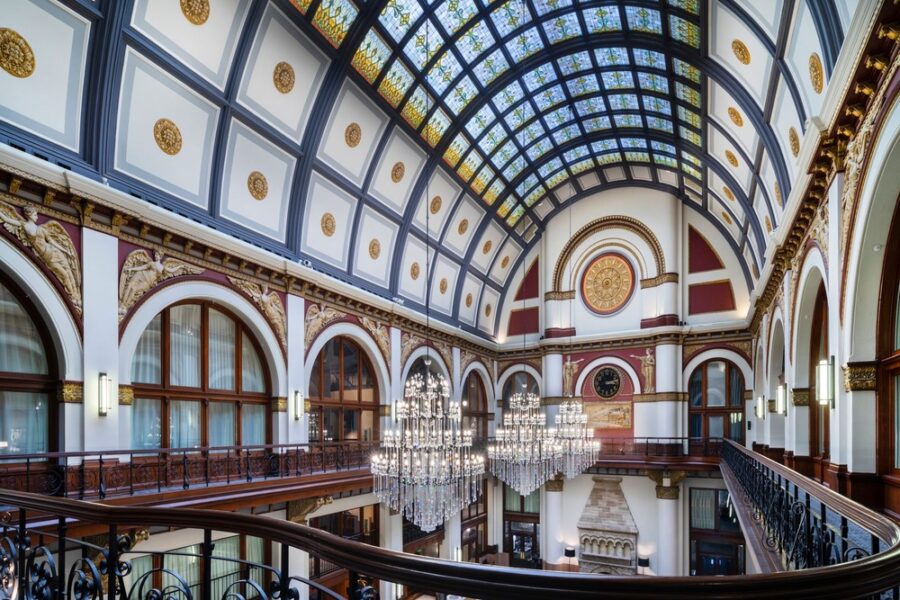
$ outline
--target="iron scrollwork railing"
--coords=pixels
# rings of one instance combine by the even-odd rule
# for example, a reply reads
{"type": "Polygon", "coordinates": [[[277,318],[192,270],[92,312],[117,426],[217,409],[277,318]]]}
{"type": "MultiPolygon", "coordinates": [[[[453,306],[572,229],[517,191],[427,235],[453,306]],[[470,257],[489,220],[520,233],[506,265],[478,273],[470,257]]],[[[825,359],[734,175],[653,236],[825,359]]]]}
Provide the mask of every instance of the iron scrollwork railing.
{"type": "MultiPolygon", "coordinates": [[[[798,570],[835,565],[877,554],[891,546],[891,540],[882,538],[833,504],[846,505],[846,499],[835,496],[829,505],[829,491],[780,465],[735,444],[729,443],[722,448],[722,458],[734,474],[750,502],[754,519],[760,523],[765,533],[765,545],[780,556],[783,567],[788,570],[798,570]]],[[[898,598],[896,590],[893,597],[898,598]]]]}

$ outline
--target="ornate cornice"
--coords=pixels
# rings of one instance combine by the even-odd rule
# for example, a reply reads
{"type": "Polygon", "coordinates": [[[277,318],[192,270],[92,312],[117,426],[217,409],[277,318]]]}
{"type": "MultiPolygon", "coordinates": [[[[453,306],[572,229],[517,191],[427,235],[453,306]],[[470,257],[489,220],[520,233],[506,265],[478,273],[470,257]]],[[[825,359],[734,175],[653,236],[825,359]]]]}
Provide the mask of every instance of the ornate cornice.
{"type": "Polygon", "coordinates": [[[678,500],[679,496],[679,483],[687,477],[687,472],[683,471],[670,471],[667,469],[663,471],[655,470],[647,470],[642,472],[656,483],[656,495],[658,499],[678,500]],[[668,477],[668,485],[663,485],[668,477]]]}
{"type": "Polygon", "coordinates": [[[129,406],[133,405],[134,399],[134,388],[129,385],[121,385],[121,383],[118,387],[118,402],[120,406],[129,406]]]}
{"type": "Polygon", "coordinates": [[[544,297],[545,301],[558,301],[571,300],[575,298],[575,290],[567,290],[565,291],[551,291],[545,292],[544,297]]]}
{"type": "Polygon", "coordinates": [[[58,394],[58,399],[60,403],[69,404],[79,404],[83,403],[83,382],[73,381],[66,381],[60,386],[58,394]]]}
{"type": "Polygon", "coordinates": [[[686,402],[688,398],[686,393],[680,392],[656,392],[658,393],[636,394],[632,396],[632,402],[686,402]]]}
{"type": "Polygon", "coordinates": [[[557,473],[554,478],[551,479],[546,482],[545,487],[547,492],[564,492],[564,484],[565,478],[559,473],[557,473]]]}
{"type": "Polygon", "coordinates": [[[325,505],[332,504],[334,498],[330,495],[325,496],[306,498],[289,501],[286,508],[286,516],[288,521],[301,524],[306,524],[308,515],[325,505]]]}
{"type": "Polygon", "coordinates": [[[288,401],[287,397],[280,396],[278,397],[273,397],[271,400],[271,408],[273,412],[280,413],[286,413],[288,408],[288,401]]]}
{"type": "Polygon", "coordinates": [[[640,285],[641,289],[646,289],[656,287],[666,283],[676,283],[679,281],[679,277],[677,273],[664,273],[655,277],[640,280],[640,285]]]}
{"type": "Polygon", "coordinates": [[[541,398],[540,406],[551,406],[560,405],[568,401],[579,401],[583,398],[580,396],[547,396],[541,398]]]}
{"type": "Polygon", "coordinates": [[[776,400],[774,399],[768,399],[767,402],[767,411],[770,413],[776,413],[776,400]]]}
{"type": "Polygon", "coordinates": [[[859,391],[872,391],[876,390],[877,382],[877,363],[873,362],[856,362],[847,364],[842,367],[843,374],[844,390],[848,392],[859,391]]]}

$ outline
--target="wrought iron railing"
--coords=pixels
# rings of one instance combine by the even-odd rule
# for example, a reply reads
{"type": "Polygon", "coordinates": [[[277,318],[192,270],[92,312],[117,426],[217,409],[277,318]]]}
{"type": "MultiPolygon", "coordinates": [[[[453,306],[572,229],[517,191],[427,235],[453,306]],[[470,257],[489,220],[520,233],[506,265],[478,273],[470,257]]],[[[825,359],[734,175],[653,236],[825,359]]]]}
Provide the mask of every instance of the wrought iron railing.
{"type": "Polygon", "coordinates": [[[161,492],[167,490],[217,486],[363,469],[367,468],[376,443],[351,441],[249,446],[71,452],[58,452],[16,455],[0,455],[0,488],[80,499],[99,499],[161,492]]]}
{"type": "MultiPolygon", "coordinates": [[[[759,454],[729,441],[722,449],[722,459],[731,471],[752,507],[752,517],[761,525],[766,548],[778,554],[784,569],[797,570],[836,565],[878,555],[896,544],[897,528],[884,518],[817,483],[759,454]]],[[[900,598],[900,572],[898,570],[892,590],[892,598],[900,598]]]]}

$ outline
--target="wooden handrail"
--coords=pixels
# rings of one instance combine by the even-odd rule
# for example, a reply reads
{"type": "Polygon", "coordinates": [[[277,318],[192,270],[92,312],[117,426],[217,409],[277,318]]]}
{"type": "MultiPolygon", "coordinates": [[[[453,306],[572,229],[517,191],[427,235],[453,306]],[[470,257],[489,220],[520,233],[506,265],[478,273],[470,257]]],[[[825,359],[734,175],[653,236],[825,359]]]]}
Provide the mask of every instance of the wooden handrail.
{"type": "MultiPolygon", "coordinates": [[[[465,595],[483,600],[544,600],[555,597],[568,599],[709,598],[735,600],[753,597],[788,600],[857,598],[878,593],[900,584],[900,544],[895,543],[887,551],[855,561],[828,567],[772,574],[722,577],[658,577],[604,576],[498,567],[433,559],[375,547],[344,539],[314,528],[265,517],[205,509],[139,508],[113,506],[4,490],[0,492],[0,504],[79,521],[143,527],[154,526],[218,530],[259,537],[300,549],[347,568],[376,578],[422,589],[465,595]]],[[[894,525],[887,539],[900,540],[900,528],[894,525]]]]}

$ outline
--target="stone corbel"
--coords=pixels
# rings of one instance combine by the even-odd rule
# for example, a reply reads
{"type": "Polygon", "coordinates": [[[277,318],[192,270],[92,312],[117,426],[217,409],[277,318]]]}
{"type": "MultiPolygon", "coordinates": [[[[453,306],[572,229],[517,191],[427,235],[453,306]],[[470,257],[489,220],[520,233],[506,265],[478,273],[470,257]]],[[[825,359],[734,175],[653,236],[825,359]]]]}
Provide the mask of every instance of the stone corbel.
{"type": "Polygon", "coordinates": [[[325,496],[306,498],[289,501],[287,507],[287,520],[296,523],[306,525],[308,520],[308,515],[322,507],[333,502],[333,497],[330,495],[325,496]]]}
{"type": "Polygon", "coordinates": [[[561,473],[557,473],[553,478],[547,481],[545,485],[547,492],[562,492],[564,489],[564,481],[565,479],[561,473]]]}
{"type": "Polygon", "coordinates": [[[679,483],[687,477],[686,471],[670,471],[667,469],[662,471],[654,470],[648,470],[644,472],[648,477],[656,483],[656,494],[658,499],[678,500],[679,496],[679,483]],[[668,479],[668,485],[665,484],[668,479]]]}

